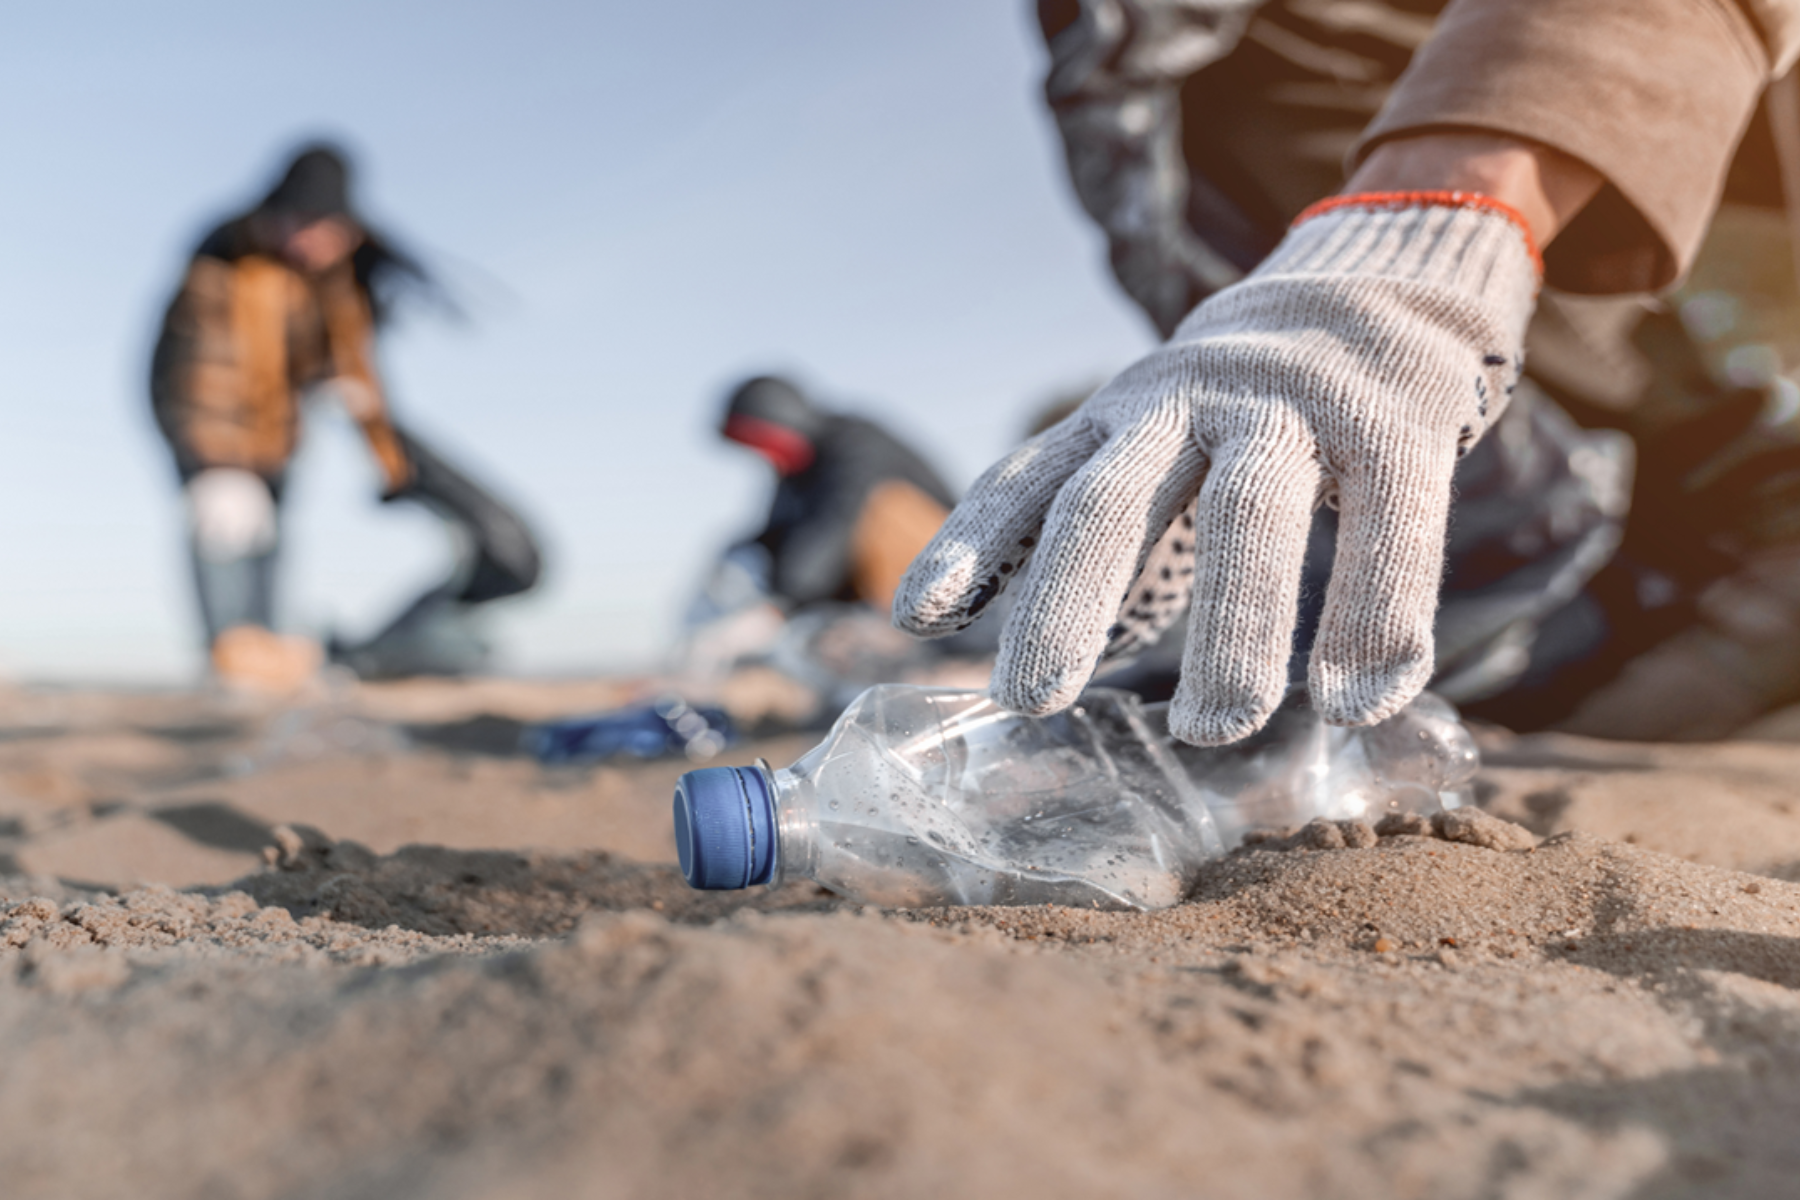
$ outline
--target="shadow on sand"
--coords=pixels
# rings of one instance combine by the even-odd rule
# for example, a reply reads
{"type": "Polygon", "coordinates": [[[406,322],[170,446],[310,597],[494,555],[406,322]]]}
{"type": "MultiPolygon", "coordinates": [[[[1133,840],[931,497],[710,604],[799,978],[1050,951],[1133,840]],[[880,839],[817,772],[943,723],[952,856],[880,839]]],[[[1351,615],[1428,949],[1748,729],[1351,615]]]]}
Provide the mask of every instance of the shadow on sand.
{"type": "Polygon", "coordinates": [[[742,909],[822,912],[842,907],[845,902],[806,881],[739,892],[701,892],[690,889],[674,866],[645,864],[597,851],[570,856],[414,845],[380,857],[354,842],[334,842],[307,826],[293,829],[302,844],[285,848],[279,869],[240,880],[227,889],[247,892],[262,904],[283,906],[296,918],[318,915],[377,929],[393,925],[431,935],[551,937],[571,931],[586,913],[644,909],[682,923],[708,923],[742,909]]]}

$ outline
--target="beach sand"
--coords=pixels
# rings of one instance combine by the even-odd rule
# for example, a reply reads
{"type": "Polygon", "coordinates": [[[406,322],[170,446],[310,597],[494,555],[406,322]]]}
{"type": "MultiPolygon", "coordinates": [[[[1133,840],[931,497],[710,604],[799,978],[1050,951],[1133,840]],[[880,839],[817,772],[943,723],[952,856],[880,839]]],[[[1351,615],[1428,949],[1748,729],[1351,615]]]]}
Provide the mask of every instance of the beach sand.
{"type": "MultiPolygon", "coordinates": [[[[1312,828],[1218,861],[1188,904],[1150,915],[1035,908],[867,911],[804,884],[723,896],[689,892],[672,865],[667,805],[679,762],[544,771],[514,752],[520,722],[618,703],[624,684],[486,682],[342,688],[329,698],[285,709],[195,694],[16,690],[0,697],[0,1195],[336,1198],[650,1196],[1771,1197],[1800,1195],[1800,752],[1795,719],[1765,721],[1760,740],[1667,747],[1484,733],[1483,813],[1378,837],[1365,826],[1312,828]]],[[[724,761],[790,760],[813,740],[799,735],[737,747],[724,761]]]]}

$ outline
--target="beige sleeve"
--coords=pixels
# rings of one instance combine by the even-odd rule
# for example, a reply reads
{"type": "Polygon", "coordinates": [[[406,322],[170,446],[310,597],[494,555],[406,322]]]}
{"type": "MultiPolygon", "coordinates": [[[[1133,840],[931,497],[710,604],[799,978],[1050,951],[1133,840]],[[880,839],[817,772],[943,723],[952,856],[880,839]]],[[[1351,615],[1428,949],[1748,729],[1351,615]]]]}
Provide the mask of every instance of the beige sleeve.
{"type": "Polygon", "coordinates": [[[1786,73],[1800,56],[1800,0],[1742,0],[1743,7],[1757,27],[1762,36],[1774,65],[1772,74],[1778,76],[1786,73]]]}
{"type": "Polygon", "coordinates": [[[1760,95],[1776,67],[1790,61],[1800,40],[1800,0],[1509,0],[1453,0],[1353,153],[1353,163],[1382,140],[1434,129],[1469,129],[1497,132],[1551,146],[1593,166],[1608,182],[1599,197],[1555,240],[1546,256],[1547,282],[1569,291],[1589,293],[1644,291],[1667,287],[1688,267],[1719,201],[1728,167],[1760,95]]]}

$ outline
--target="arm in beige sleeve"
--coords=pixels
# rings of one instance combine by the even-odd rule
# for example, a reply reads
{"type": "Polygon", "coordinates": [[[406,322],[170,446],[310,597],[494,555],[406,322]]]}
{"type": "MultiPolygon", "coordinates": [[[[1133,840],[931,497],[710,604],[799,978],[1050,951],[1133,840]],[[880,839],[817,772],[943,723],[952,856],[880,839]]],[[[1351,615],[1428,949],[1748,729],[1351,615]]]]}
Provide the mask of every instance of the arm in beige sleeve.
{"type": "Polygon", "coordinates": [[[1344,189],[1345,194],[1432,191],[1476,192],[1503,202],[1520,215],[1538,247],[1548,247],[1605,184],[1598,171],[1577,159],[1547,147],[1500,135],[1473,133],[1421,133],[1376,145],[1344,189]]]}
{"type": "Polygon", "coordinates": [[[1789,71],[1800,56],[1800,0],[1741,0],[1743,8],[1757,28],[1767,46],[1773,66],[1772,75],[1779,76],[1789,71]]]}
{"type": "Polygon", "coordinates": [[[1451,0],[1429,42],[1420,51],[1352,156],[1359,178],[1383,147],[1425,135],[1487,134],[1554,153],[1590,168],[1601,182],[1556,226],[1561,235],[1546,255],[1547,282],[1570,291],[1601,293],[1652,290],[1670,285],[1691,261],[1721,195],[1727,168],[1770,75],[1790,62],[1800,41],[1800,0],[1451,0]]]}

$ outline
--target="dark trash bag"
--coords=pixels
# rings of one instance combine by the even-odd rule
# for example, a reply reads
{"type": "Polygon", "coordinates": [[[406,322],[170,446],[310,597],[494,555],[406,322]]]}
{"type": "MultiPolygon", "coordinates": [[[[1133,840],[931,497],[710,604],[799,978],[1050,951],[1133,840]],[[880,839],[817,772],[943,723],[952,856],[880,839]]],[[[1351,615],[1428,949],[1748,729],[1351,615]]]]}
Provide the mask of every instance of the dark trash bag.
{"type": "Polygon", "coordinates": [[[487,663],[492,649],[472,619],[473,610],[484,603],[526,592],[537,584],[543,568],[538,543],[521,517],[407,431],[396,427],[396,433],[415,471],[412,483],[383,502],[414,502],[430,510],[449,526],[457,558],[448,577],[419,596],[374,636],[353,645],[333,637],[328,648],[332,661],[349,667],[361,678],[378,679],[425,675],[458,675],[478,670],[487,663]]]}

